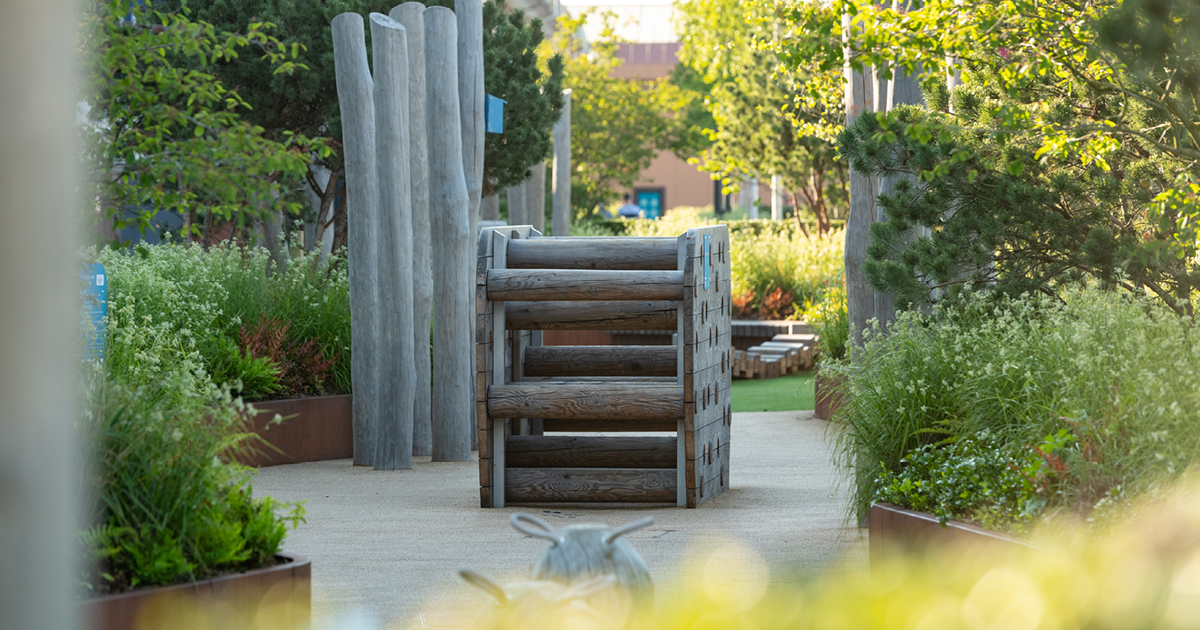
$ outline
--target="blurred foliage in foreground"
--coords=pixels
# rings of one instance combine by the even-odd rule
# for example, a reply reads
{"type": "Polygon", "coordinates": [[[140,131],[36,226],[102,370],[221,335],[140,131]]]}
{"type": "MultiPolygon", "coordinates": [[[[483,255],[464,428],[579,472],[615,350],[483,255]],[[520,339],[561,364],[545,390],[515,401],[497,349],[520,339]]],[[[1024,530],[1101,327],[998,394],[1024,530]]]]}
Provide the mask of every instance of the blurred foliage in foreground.
{"type": "MultiPolygon", "coordinates": [[[[1194,475],[1184,486],[1161,493],[1156,501],[1139,505],[1101,534],[1078,544],[1060,544],[1064,540],[1076,540],[1069,524],[1043,528],[1036,540],[1041,549],[945,548],[919,555],[896,557],[876,565],[869,573],[832,572],[805,582],[787,581],[771,574],[763,557],[742,543],[705,541],[679,576],[659,576],[660,593],[672,592],[672,598],[659,597],[659,611],[624,626],[625,619],[601,616],[577,599],[536,615],[554,621],[540,624],[527,619],[500,625],[479,625],[475,627],[531,630],[645,628],[662,629],[939,629],[1022,629],[1195,628],[1200,615],[1200,488],[1194,475]]],[[[173,607],[168,627],[179,630],[234,626],[217,622],[230,619],[229,610],[214,607],[198,610],[181,604],[173,607]]],[[[299,628],[287,621],[287,603],[268,599],[263,608],[241,616],[247,629],[299,628]]],[[[375,628],[357,617],[327,628],[375,628]]],[[[486,614],[480,621],[497,618],[486,614]]]]}

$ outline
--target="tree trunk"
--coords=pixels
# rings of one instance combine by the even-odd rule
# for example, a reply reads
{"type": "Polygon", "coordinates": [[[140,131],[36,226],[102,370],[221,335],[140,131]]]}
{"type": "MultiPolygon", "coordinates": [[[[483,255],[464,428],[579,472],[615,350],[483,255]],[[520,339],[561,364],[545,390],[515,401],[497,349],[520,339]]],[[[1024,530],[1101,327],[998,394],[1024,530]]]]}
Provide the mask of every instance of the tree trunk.
{"type": "Polygon", "coordinates": [[[353,396],[354,465],[372,465],[375,457],[375,434],[378,418],[378,261],[375,231],[378,227],[378,193],[373,82],[368,67],[365,44],[363,17],[355,13],[342,13],[332,21],[336,81],[343,125],[347,199],[342,208],[353,207],[353,213],[346,211],[349,230],[349,283],[351,311],[351,372],[353,396]]]}
{"type": "Polygon", "coordinates": [[[413,419],[415,379],[413,316],[413,250],[409,139],[409,71],[406,30],[400,23],[382,14],[372,13],[370,17],[375,76],[374,93],[377,139],[377,178],[379,185],[379,222],[378,229],[380,318],[379,405],[374,466],[378,470],[411,469],[413,453],[413,419]]]}
{"type": "Polygon", "coordinates": [[[572,91],[568,89],[563,91],[563,105],[562,116],[553,129],[553,152],[552,169],[553,173],[552,190],[553,199],[552,206],[552,228],[553,236],[568,236],[571,216],[570,198],[571,194],[571,111],[572,91]]]}
{"type": "Polygon", "coordinates": [[[426,80],[427,84],[427,126],[429,137],[430,211],[433,236],[433,285],[438,288],[433,303],[433,349],[432,444],[434,461],[469,461],[471,457],[471,420],[474,407],[474,346],[472,337],[474,318],[474,260],[471,256],[470,202],[464,173],[462,128],[459,113],[457,28],[454,12],[444,7],[429,7],[424,12],[426,80]]]}
{"type": "Polygon", "coordinates": [[[807,238],[811,238],[801,218],[798,195],[793,191],[791,194],[794,210],[794,218],[802,234],[807,238]]]}
{"type": "Polygon", "coordinates": [[[430,336],[433,287],[431,249],[428,145],[426,123],[426,82],[424,25],[423,14],[425,7],[423,3],[414,1],[402,4],[392,9],[389,15],[405,26],[407,33],[409,61],[410,180],[412,193],[413,273],[413,323],[415,366],[415,391],[413,421],[413,456],[428,456],[432,454],[431,401],[431,341],[430,336]]]}

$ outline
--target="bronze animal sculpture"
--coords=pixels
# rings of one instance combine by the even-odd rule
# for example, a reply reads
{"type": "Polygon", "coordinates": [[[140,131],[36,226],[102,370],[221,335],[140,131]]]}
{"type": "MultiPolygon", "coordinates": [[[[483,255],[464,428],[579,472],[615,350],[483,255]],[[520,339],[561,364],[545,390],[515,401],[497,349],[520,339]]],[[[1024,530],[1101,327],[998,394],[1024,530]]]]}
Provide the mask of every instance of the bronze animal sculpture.
{"type": "Polygon", "coordinates": [[[645,562],[624,535],[653,524],[653,517],[648,517],[614,528],[597,524],[585,524],[573,525],[557,530],[543,520],[527,513],[514,513],[510,518],[511,525],[521,533],[547,540],[550,544],[544,549],[536,561],[531,572],[531,579],[555,581],[561,584],[570,584],[576,580],[607,575],[614,576],[619,589],[636,609],[652,611],[654,602],[652,581],[645,562]]]}

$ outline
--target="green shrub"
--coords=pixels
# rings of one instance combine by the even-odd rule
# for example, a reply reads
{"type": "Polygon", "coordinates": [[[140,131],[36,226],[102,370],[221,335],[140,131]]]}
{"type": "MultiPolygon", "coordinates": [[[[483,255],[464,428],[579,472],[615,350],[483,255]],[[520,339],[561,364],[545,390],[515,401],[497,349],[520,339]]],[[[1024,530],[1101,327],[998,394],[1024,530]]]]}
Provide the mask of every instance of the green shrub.
{"type": "Polygon", "coordinates": [[[228,388],[214,386],[198,361],[198,352],[179,349],[149,315],[109,332],[127,338],[121,343],[109,343],[117,351],[88,378],[82,428],[92,441],[93,455],[87,487],[95,501],[89,518],[93,524],[82,539],[91,562],[83,582],[90,592],[99,593],[199,579],[218,573],[261,567],[270,563],[285,536],[289,521],[294,528],[303,518],[303,507],[251,496],[248,468],[231,462],[234,455],[252,448],[245,405],[230,396],[228,388]]]}
{"type": "MultiPolygon", "coordinates": [[[[242,384],[242,394],[248,401],[265,397],[281,389],[271,376],[272,371],[284,378],[289,370],[287,365],[266,365],[275,358],[249,355],[240,345],[237,353],[231,352],[231,344],[239,344],[243,325],[257,324],[264,315],[287,326],[287,344],[298,347],[307,343],[319,348],[320,355],[332,361],[327,378],[305,379],[307,389],[284,388],[288,394],[350,393],[350,329],[348,275],[344,262],[337,257],[322,263],[316,253],[291,258],[284,274],[267,275],[269,254],[265,249],[226,242],[206,250],[193,245],[173,244],[139,246],[135,251],[108,249],[87,252],[86,258],[104,264],[109,276],[110,327],[115,333],[114,342],[129,346],[113,350],[135,362],[141,347],[120,332],[132,322],[151,317],[158,335],[177,338],[177,352],[195,352],[200,365],[217,383],[242,384]]],[[[141,366],[147,373],[169,369],[164,366],[141,366]]],[[[174,362],[163,356],[168,365],[174,362]]]]}
{"type": "Polygon", "coordinates": [[[861,516],[881,489],[879,468],[898,473],[903,457],[925,445],[988,431],[999,447],[1043,443],[1047,436],[1063,434],[1069,437],[1055,455],[1063,480],[1052,499],[1055,505],[1086,515],[1122,492],[1140,492],[1178,475],[1200,459],[1200,388],[1196,387],[1200,363],[1200,329],[1192,320],[1179,318],[1153,299],[1092,288],[1065,291],[1060,297],[1027,296],[1012,300],[973,295],[957,306],[925,315],[915,312],[901,313],[884,336],[877,330],[865,331],[865,345],[852,362],[829,362],[822,368],[844,376],[847,402],[837,416],[845,422],[838,439],[839,461],[853,474],[853,507],[861,516]]]}

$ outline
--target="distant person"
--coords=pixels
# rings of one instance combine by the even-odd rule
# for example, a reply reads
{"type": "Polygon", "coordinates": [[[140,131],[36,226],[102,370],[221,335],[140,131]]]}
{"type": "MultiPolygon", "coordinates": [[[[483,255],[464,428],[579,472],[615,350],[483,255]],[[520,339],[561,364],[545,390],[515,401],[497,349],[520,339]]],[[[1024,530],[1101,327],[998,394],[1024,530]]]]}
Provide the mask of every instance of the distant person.
{"type": "Polygon", "coordinates": [[[639,206],[631,202],[631,197],[629,193],[625,193],[623,198],[625,203],[618,209],[618,215],[623,218],[638,218],[642,216],[642,211],[639,206]]]}

